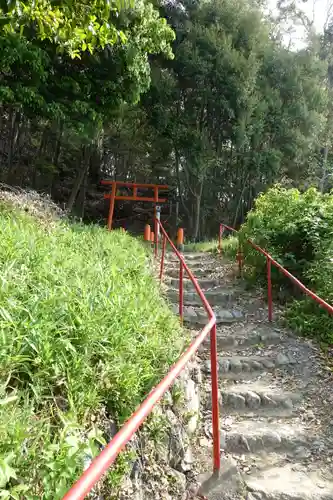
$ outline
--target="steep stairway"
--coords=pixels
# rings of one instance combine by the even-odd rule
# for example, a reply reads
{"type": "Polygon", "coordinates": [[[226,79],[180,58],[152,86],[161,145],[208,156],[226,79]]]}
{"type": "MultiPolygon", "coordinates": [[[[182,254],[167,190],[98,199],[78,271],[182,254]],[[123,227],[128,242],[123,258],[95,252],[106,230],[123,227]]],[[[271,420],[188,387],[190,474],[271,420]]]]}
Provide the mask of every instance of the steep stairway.
{"type": "MultiPolygon", "coordinates": [[[[221,438],[221,451],[223,458],[233,464],[232,473],[227,482],[224,475],[202,487],[200,498],[211,500],[333,500],[333,395],[331,375],[323,363],[320,351],[310,342],[297,337],[277,323],[268,323],[265,301],[254,292],[249,292],[236,276],[234,266],[220,258],[204,253],[184,253],[185,259],[199,282],[217,317],[218,368],[219,372],[221,438]]],[[[201,463],[211,467],[211,413],[209,341],[202,346],[199,354],[204,372],[203,393],[207,396],[202,403],[202,434],[203,438],[199,439],[197,452],[201,457],[201,463]]],[[[184,294],[184,323],[195,334],[208,320],[190,281],[185,279],[184,294]]],[[[174,310],[178,313],[178,262],[170,253],[166,259],[166,293],[174,310]]]]}

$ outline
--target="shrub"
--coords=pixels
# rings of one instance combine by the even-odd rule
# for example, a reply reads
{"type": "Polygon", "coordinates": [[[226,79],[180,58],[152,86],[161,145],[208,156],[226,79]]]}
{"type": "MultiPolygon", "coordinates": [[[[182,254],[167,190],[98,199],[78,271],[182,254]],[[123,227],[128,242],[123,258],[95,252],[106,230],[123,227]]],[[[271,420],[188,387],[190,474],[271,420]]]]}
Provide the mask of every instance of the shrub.
{"type": "MultiPolygon", "coordinates": [[[[302,300],[294,301],[287,311],[287,317],[290,325],[298,329],[301,333],[314,336],[324,343],[333,344],[333,317],[316,303],[313,299],[306,297],[302,300]]],[[[326,242],[321,245],[322,249],[317,255],[307,274],[311,289],[318,295],[331,305],[333,304],[333,244],[330,242],[326,242]]]]}
{"type": "Polygon", "coordinates": [[[160,295],[158,287],[148,268],[148,257],[143,246],[136,239],[117,231],[110,233],[96,226],[71,225],[58,221],[50,230],[28,215],[1,205],[0,210],[0,271],[1,285],[0,330],[0,372],[2,392],[0,396],[0,498],[59,499],[82,471],[85,461],[96,453],[101,443],[110,437],[104,430],[110,418],[120,425],[162,377],[183,348],[183,341],[178,321],[170,312],[160,295]]]}
{"type": "MultiPolygon", "coordinates": [[[[323,298],[329,302],[333,302],[332,237],[333,235],[333,196],[329,194],[321,194],[314,187],[301,194],[297,189],[285,189],[278,185],[258,197],[253,210],[248,214],[247,219],[241,230],[241,235],[244,240],[250,238],[261,247],[266,249],[272,256],[305,284],[313,289],[323,298]]],[[[290,321],[304,332],[313,334],[318,337],[333,340],[333,319],[309,298],[293,303],[289,312],[290,321]]],[[[266,274],[266,261],[258,252],[252,249],[249,245],[245,245],[247,266],[259,277],[263,278],[266,274]]],[[[272,273],[273,284],[281,286],[288,284],[290,290],[291,282],[278,271],[273,268],[272,273]]]]}

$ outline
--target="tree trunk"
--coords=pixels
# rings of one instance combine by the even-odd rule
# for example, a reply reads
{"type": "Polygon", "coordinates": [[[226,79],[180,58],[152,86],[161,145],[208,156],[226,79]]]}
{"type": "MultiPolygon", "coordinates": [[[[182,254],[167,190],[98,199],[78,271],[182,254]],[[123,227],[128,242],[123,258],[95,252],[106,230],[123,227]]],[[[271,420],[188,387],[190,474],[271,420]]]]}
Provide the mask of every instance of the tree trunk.
{"type": "Polygon", "coordinates": [[[7,174],[7,181],[9,181],[10,175],[11,174],[13,158],[18,137],[18,135],[19,129],[17,125],[19,121],[19,114],[15,111],[17,110],[11,110],[10,117],[10,134],[9,147],[8,156],[7,169],[8,167],[7,174]]]}
{"type": "Polygon", "coordinates": [[[88,151],[87,153],[88,148],[84,146],[83,155],[83,162],[80,163],[80,167],[76,178],[73,187],[66,207],[69,213],[70,212],[71,212],[73,208],[76,199],[81,186],[85,176],[89,168],[89,163],[90,165],[89,158],[86,157],[89,156],[88,151]]]}
{"type": "Polygon", "coordinates": [[[201,200],[201,196],[197,195],[196,196],[194,203],[194,219],[193,236],[193,240],[196,242],[198,238],[199,229],[200,217],[201,200]]]}
{"type": "Polygon", "coordinates": [[[203,181],[202,180],[200,186],[199,190],[199,193],[196,193],[194,201],[194,207],[193,205],[194,210],[193,217],[194,221],[193,230],[193,237],[194,241],[197,241],[199,232],[200,219],[201,207],[201,202],[203,186],[203,181]]]}
{"type": "Polygon", "coordinates": [[[28,137],[29,129],[29,119],[22,115],[21,124],[19,128],[17,143],[18,153],[20,157],[22,153],[23,152],[27,137],[28,137]]]}
{"type": "Polygon", "coordinates": [[[175,163],[177,179],[178,191],[179,197],[183,208],[188,217],[190,218],[190,212],[187,206],[186,206],[182,192],[182,189],[180,177],[180,159],[179,154],[177,149],[175,147],[175,163]]]}
{"type": "Polygon", "coordinates": [[[88,176],[88,168],[85,173],[84,178],[78,197],[78,214],[82,222],[85,212],[85,205],[86,195],[88,176]]]}
{"type": "Polygon", "coordinates": [[[321,193],[324,193],[327,175],[327,166],[328,150],[328,146],[325,146],[324,151],[323,162],[322,175],[320,180],[319,187],[321,193]]]}
{"type": "Polygon", "coordinates": [[[175,204],[175,214],[174,231],[174,238],[176,238],[178,226],[179,212],[179,201],[177,200],[175,204]]]}
{"type": "Polygon", "coordinates": [[[233,222],[233,227],[236,227],[239,212],[243,198],[246,187],[247,182],[249,177],[249,174],[247,174],[243,183],[242,189],[240,194],[236,208],[236,209],[233,222]]]}
{"type": "Polygon", "coordinates": [[[5,141],[6,133],[6,129],[8,125],[7,121],[5,118],[5,107],[0,105],[0,130],[1,134],[0,145],[0,151],[2,155],[6,150],[6,139],[5,141]]]}
{"type": "Polygon", "coordinates": [[[44,127],[41,137],[38,153],[35,161],[34,164],[32,176],[32,184],[35,190],[38,186],[38,165],[41,161],[46,141],[45,141],[47,133],[47,129],[45,128],[44,127]]]}
{"type": "Polygon", "coordinates": [[[53,159],[53,165],[58,169],[59,160],[60,156],[61,148],[61,141],[63,133],[63,129],[64,125],[62,121],[60,124],[59,131],[57,138],[54,156],[53,159]]]}

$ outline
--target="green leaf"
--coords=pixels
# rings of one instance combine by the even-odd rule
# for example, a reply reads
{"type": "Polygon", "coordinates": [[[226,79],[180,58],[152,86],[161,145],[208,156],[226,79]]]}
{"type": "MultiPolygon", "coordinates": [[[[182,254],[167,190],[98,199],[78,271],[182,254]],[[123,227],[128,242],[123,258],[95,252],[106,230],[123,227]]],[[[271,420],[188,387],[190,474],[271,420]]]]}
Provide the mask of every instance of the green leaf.
{"type": "Polygon", "coordinates": [[[11,403],[15,402],[18,398],[18,396],[16,395],[12,396],[10,396],[3,399],[0,399],[0,406],[4,406],[11,403]]]}

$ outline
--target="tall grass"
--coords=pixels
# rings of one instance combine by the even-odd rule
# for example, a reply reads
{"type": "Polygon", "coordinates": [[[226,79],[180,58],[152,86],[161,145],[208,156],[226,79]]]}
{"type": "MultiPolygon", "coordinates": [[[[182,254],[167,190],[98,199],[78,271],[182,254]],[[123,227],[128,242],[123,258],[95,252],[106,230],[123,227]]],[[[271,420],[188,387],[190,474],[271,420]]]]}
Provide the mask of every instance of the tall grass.
{"type": "Polygon", "coordinates": [[[28,215],[1,205],[0,210],[0,375],[1,383],[0,406],[0,498],[59,499],[82,471],[85,460],[98,452],[98,444],[109,438],[106,431],[108,419],[114,419],[119,426],[130,414],[166,371],[183,347],[179,325],[160,296],[157,285],[147,266],[148,256],[140,243],[126,234],[117,231],[110,233],[96,226],[70,225],[60,222],[49,230],[28,215]]]}

